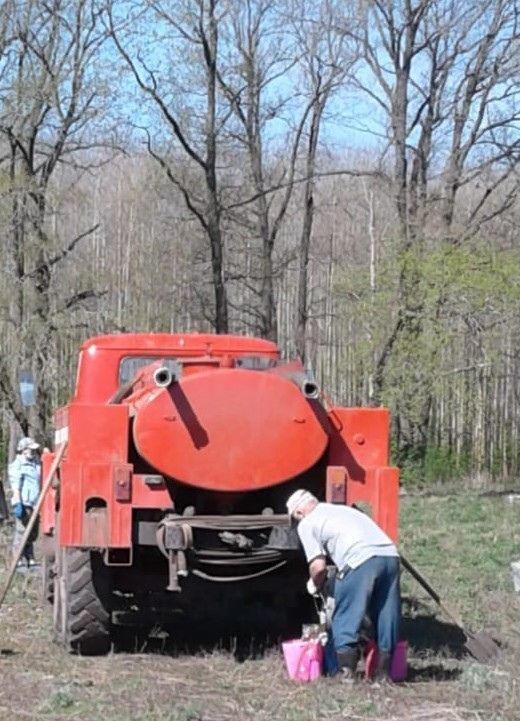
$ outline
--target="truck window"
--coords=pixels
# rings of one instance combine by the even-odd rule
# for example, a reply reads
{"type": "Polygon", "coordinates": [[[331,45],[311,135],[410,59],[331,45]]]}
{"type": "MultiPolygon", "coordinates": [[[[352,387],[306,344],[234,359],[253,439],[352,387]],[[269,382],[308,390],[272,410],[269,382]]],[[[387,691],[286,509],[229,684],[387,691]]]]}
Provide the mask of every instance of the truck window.
{"type": "Polygon", "coordinates": [[[133,356],[124,358],[121,361],[119,369],[119,384],[121,385],[131,380],[135,375],[138,370],[149,364],[159,360],[163,360],[165,366],[169,368],[178,378],[182,373],[182,367],[175,358],[164,358],[164,356],[133,356]]]}
{"type": "Polygon", "coordinates": [[[236,359],[235,364],[236,367],[250,370],[266,370],[275,367],[277,363],[276,359],[259,356],[245,356],[236,359]]]}

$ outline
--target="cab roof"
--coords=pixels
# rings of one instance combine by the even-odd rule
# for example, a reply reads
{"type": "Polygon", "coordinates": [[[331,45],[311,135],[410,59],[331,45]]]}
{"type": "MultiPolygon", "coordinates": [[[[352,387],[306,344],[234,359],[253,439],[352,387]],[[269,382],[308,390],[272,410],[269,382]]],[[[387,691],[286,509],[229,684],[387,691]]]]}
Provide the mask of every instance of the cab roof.
{"type": "Polygon", "coordinates": [[[278,348],[275,343],[263,339],[247,336],[194,333],[120,333],[94,337],[87,340],[82,344],[82,350],[87,351],[91,349],[107,349],[131,352],[140,351],[187,353],[221,354],[234,353],[265,353],[278,356],[278,348]]]}

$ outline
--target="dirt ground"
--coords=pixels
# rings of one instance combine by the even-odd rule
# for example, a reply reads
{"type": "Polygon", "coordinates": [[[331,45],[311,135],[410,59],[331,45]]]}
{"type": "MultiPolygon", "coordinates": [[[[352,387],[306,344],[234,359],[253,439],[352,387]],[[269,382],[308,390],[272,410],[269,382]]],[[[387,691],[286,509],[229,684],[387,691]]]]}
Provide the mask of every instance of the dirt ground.
{"type": "MultiPolygon", "coordinates": [[[[150,721],[299,720],[370,719],[376,721],[402,721],[481,720],[512,721],[520,719],[520,594],[514,592],[509,565],[511,560],[520,559],[520,504],[508,504],[503,497],[450,496],[425,498],[407,498],[403,500],[401,540],[403,551],[425,573],[436,589],[445,592],[473,629],[484,628],[503,644],[499,664],[485,667],[464,654],[463,637],[437,610],[415,583],[403,576],[404,618],[403,635],[409,642],[409,671],[407,683],[376,688],[361,681],[353,686],[326,677],[312,684],[296,684],[288,680],[278,642],[265,647],[254,638],[231,639],[230,645],[211,642],[189,650],[177,647],[157,627],[147,639],[134,640],[134,653],[114,651],[105,658],[70,657],[52,642],[50,611],[39,600],[40,580],[38,571],[18,573],[0,614],[0,720],[150,721]]],[[[9,557],[9,527],[0,530],[3,556],[0,582],[5,578],[9,557]]]]}

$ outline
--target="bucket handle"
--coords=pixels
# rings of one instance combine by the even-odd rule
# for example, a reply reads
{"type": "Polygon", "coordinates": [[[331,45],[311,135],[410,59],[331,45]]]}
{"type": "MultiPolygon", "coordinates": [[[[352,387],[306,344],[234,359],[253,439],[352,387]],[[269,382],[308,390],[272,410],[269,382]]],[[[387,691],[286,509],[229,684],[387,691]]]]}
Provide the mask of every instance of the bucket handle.
{"type": "MultiPolygon", "coordinates": [[[[300,671],[303,670],[302,665],[306,655],[309,655],[311,648],[311,643],[316,645],[320,642],[314,642],[308,643],[302,651],[299,658],[297,666],[297,678],[300,678],[300,671]]],[[[307,672],[305,680],[310,681],[310,676],[311,668],[309,663],[307,667],[307,672]]]]}

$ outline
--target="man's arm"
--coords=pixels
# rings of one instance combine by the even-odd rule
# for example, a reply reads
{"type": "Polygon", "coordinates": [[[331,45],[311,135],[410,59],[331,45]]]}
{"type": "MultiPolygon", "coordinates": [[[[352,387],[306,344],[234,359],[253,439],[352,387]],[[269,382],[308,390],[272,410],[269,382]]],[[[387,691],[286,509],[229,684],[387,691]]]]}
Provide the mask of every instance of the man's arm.
{"type": "Polygon", "coordinates": [[[327,574],[326,561],[324,556],[320,556],[313,559],[309,564],[309,573],[311,578],[315,585],[318,590],[321,588],[326,579],[327,574]]]}
{"type": "Polygon", "coordinates": [[[300,538],[308,563],[310,578],[307,588],[310,594],[320,589],[326,578],[326,554],[317,529],[314,524],[310,523],[308,518],[304,518],[298,525],[298,534],[300,538]]]}
{"type": "Polygon", "coordinates": [[[22,477],[20,465],[15,460],[8,466],[8,477],[10,485],[12,492],[11,505],[14,506],[21,502],[21,489],[22,477]]]}

